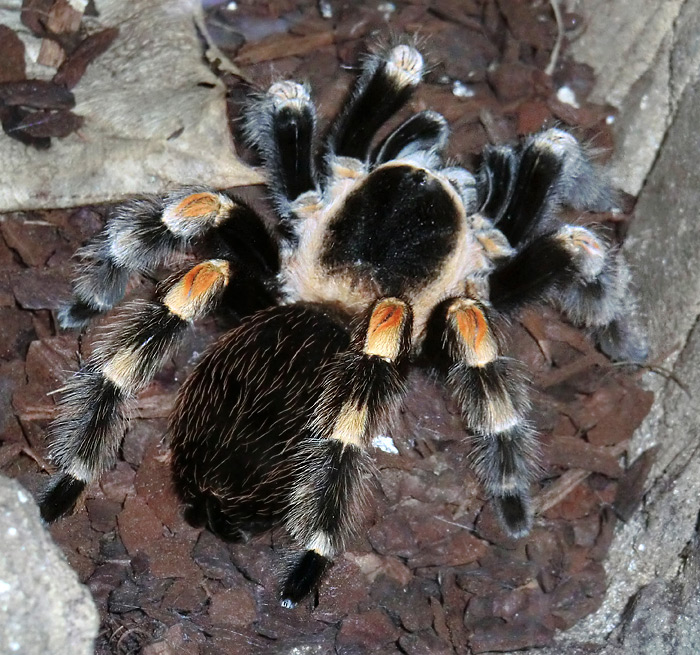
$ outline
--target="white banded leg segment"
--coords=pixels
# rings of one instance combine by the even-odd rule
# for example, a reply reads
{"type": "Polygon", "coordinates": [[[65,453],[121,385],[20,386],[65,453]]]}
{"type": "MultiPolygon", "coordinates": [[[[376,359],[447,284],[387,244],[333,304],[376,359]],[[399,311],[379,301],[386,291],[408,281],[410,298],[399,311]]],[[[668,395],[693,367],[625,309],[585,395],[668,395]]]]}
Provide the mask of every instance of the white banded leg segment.
{"type": "Polygon", "coordinates": [[[344,549],[346,542],[356,531],[367,500],[369,480],[373,477],[373,466],[368,454],[363,448],[335,439],[310,439],[300,450],[298,465],[301,469],[290,498],[291,509],[285,518],[285,524],[295,541],[304,548],[303,554],[295,561],[285,577],[281,592],[281,601],[284,607],[293,607],[317,587],[336,554],[344,549]]]}
{"type": "Polygon", "coordinates": [[[311,433],[318,437],[338,440],[345,444],[366,448],[380,425],[394,410],[405,393],[403,373],[398,368],[410,349],[412,325],[412,312],[407,304],[396,298],[386,298],[376,302],[364,324],[353,337],[351,349],[339,355],[331,368],[314,416],[310,423],[311,433]]]}
{"type": "Polygon", "coordinates": [[[529,485],[537,469],[537,440],[527,423],[526,416],[529,406],[524,375],[516,362],[500,355],[500,347],[496,336],[493,332],[485,305],[468,298],[458,298],[447,306],[445,343],[452,363],[447,376],[447,384],[459,402],[466,425],[473,435],[472,457],[475,471],[488,493],[493,496],[504,528],[512,536],[520,536],[528,532],[531,522],[531,513],[529,505],[529,485]]]}
{"type": "Polygon", "coordinates": [[[236,211],[251,211],[247,207],[223,194],[212,191],[196,189],[185,189],[159,197],[150,197],[133,200],[118,207],[113,211],[104,229],[88,244],[76,253],[78,259],[77,274],[73,284],[73,301],[58,314],[62,327],[81,327],[96,315],[109,310],[123,297],[130,275],[136,272],[149,273],[170,262],[176,253],[185,251],[193,241],[213,232],[225,221],[235,216],[236,211]]]}
{"type": "Polygon", "coordinates": [[[42,516],[51,521],[71,509],[78,497],[64,492],[77,489],[75,480],[87,484],[113,465],[123,435],[127,404],[139,391],[149,384],[155,374],[175,352],[190,322],[212,308],[229,280],[228,264],[218,259],[198,265],[166,289],[161,299],[151,301],[137,300],[125,304],[97,343],[92,355],[85,365],[65,386],[58,408],[58,417],[49,428],[51,458],[61,472],[53,479],[42,501],[42,516]]]}
{"type": "Polygon", "coordinates": [[[283,587],[283,604],[291,606],[313,591],[333,557],[344,548],[346,542],[358,528],[367,495],[367,484],[372,475],[372,462],[366,450],[371,439],[394,411],[405,394],[404,376],[398,367],[410,347],[412,316],[410,308],[399,299],[391,298],[377,301],[362,327],[354,334],[350,351],[339,355],[330,370],[314,414],[309,423],[309,436],[301,446],[297,464],[298,475],[289,499],[291,508],[284,521],[294,540],[307,550],[289,573],[283,587]]]}

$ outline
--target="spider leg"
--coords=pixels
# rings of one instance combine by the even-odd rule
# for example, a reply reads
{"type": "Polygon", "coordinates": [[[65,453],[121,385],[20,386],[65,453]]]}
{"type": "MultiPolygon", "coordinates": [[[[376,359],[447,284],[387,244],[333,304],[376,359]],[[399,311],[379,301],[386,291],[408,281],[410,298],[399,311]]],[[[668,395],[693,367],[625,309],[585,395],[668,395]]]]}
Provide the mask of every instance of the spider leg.
{"type": "Polygon", "coordinates": [[[616,360],[643,361],[647,353],[646,339],[637,322],[635,300],[630,290],[631,275],[620,252],[609,247],[602,238],[589,229],[579,226],[563,225],[559,230],[539,236],[522,248],[510,259],[500,264],[490,276],[490,301],[497,311],[510,314],[527,304],[544,300],[557,305],[575,325],[590,329],[603,351],[616,360]]]}
{"type": "Polygon", "coordinates": [[[285,216],[290,214],[289,204],[302,194],[317,189],[316,174],[312,149],[316,127],[316,110],[306,86],[292,81],[282,81],[274,84],[263,94],[252,101],[245,112],[244,130],[248,141],[260,152],[269,176],[268,182],[281,213],[285,216]]]}
{"type": "Polygon", "coordinates": [[[291,508],[284,522],[293,538],[306,549],[288,573],[282,589],[282,605],[292,607],[315,589],[336,553],[342,550],[346,541],[357,528],[372,471],[371,459],[366,449],[372,438],[389,417],[405,394],[404,377],[401,366],[410,348],[412,313],[408,305],[396,298],[386,298],[376,302],[361,328],[355,332],[350,349],[338,355],[330,366],[323,392],[308,426],[309,436],[302,445],[298,457],[297,474],[290,498],[291,508]]]}
{"type": "Polygon", "coordinates": [[[403,106],[421,80],[424,70],[423,56],[414,47],[404,44],[400,44],[377,55],[372,55],[365,60],[362,72],[356,81],[349,95],[344,109],[331,125],[325,144],[326,166],[332,157],[350,157],[363,161],[367,160],[372,139],[380,127],[403,106]]]}
{"type": "Polygon", "coordinates": [[[370,160],[374,166],[396,159],[416,157],[417,153],[421,153],[423,157],[430,156],[439,160],[439,155],[444,149],[447,143],[449,135],[449,129],[446,119],[435,111],[426,110],[410,117],[383,139],[372,152],[370,160]]]}
{"type": "Polygon", "coordinates": [[[444,302],[437,314],[441,323],[435,324],[442,328],[442,354],[448,358],[447,385],[459,403],[466,426],[472,432],[474,443],[472,453],[475,471],[490,496],[494,499],[497,512],[505,531],[513,537],[524,536],[530,529],[532,521],[529,486],[537,471],[538,439],[525,418],[530,407],[524,375],[518,362],[502,355],[498,337],[492,329],[488,309],[481,303],[465,296],[444,302]]]}
{"type": "Polygon", "coordinates": [[[554,302],[575,325],[589,329],[604,352],[614,359],[637,362],[644,361],[649,353],[646,337],[637,320],[636,301],[630,289],[631,273],[620,251],[609,247],[604,240],[591,231],[582,227],[566,225],[556,235],[569,253],[575,273],[573,281],[555,290],[554,302]]]}
{"type": "Polygon", "coordinates": [[[641,360],[647,351],[645,341],[633,317],[634,304],[629,291],[630,274],[620,253],[608,246],[602,238],[587,228],[563,224],[556,216],[557,210],[563,204],[579,209],[598,211],[611,208],[611,194],[573,136],[560,130],[552,129],[529,138],[520,149],[503,147],[490,149],[486,152],[478,183],[482,215],[504,234],[514,250],[511,257],[498,261],[490,279],[490,301],[499,312],[511,312],[529,303],[544,300],[557,304],[572,322],[583,327],[590,328],[605,351],[615,358],[641,360]]]}
{"type": "Polygon", "coordinates": [[[115,321],[106,332],[85,365],[63,389],[64,394],[58,406],[59,416],[50,426],[51,456],[59,471],[50,481],[40,500],[41,516],[46,521],[51,522],[72,509],[87,484],[113,465],[125,426],[127,404],[147,384],[176,350],[187,327],[214,307],[228,283],[231,273],[229,261],[221,260],[208,260],[194,267],[183,276],[170,281],[162,287],[156,299],[151,301],[136,300],[125,304],[115,321]]]}
{"type": "Polygon", "coordinates": [[[611,192],[587,157],[582,147],[572,135],[559,129],[551,129],[530,137],[519,147],[494,147],[486,149],[478,179],[478,185],[481,202],[480,213],[493,222],[495,226],[505,234],[512,246],[516,248],[538,235],[555,229],[559,222],[556,216],[557,210],[562,204],[583,211],[603,211],[612,209],[613,203],[611,192]]]}
{"type": "Polygon", "coordinates": [[[278,255],[272,241],[256,213],[244,203],[221,193],[200,189],[183,189],[163,196],[138,199],[123,204],[114,211],[103,230],[89,243],[78,251],[78,273],[73,285],[73,300],[59,312],[59,321],[63,327],[82,327],[96,316],[109,310],[123,297],[130,275],[137,272],[146,274],[171,261],[173,255],[186,249],[195,242],[204,242],[208,257],[244,257],[246,266],[273,275],[278,255]]]}

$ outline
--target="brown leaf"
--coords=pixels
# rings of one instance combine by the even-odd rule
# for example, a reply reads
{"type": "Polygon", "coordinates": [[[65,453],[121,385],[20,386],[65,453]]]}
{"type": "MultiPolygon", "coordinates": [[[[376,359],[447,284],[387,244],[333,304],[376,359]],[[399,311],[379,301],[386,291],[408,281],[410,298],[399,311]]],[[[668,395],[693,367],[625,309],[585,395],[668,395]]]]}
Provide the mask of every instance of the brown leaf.
{"type": "Polygon", "coordinates": [[[304,55],[314,51],[319,48],[332,44],[334,39],[332,31],[320,32],[301,37],[292,35],[273,35],[256,43],[250,45],[246,44],[240,50],[235,60],[238,65],[248,65],[266,61],[270,61],[286,57],[304,55]]]}
{"type": "Polygon", "coordinates": [[[88,66],[93,60],[106,51],[118,35],[118,28],[109,28],[91,35],[84,39],[77,48],[66,60],[53,78],[53,82],[69,89],[74,88],[83,76],[88,66]]]}
{"type": "Polygon", "coordinates": [[[24,130],[17,127],[23,121],[32,114],[32,112],[20,106],[3,106],[0,101],[0,123],[4,131],[9,137],[21,142],[28,146],[34,147],[39,150],[44,150],[50,148],[50,138],[46,137],[33,137],[24,130]]]}
{"type": "Polygon", "coordinates": [[[67,110],[54,111],[48,110],[39,110],[27,114],[26,116],[15,125],[13,129],[22,131],[34,138],[53,137],[61,138],[67,136],[81,127],[84,122],[84,118],[67,110]]]}
{"type": "Polygon", "coordinates": [[[620,481],[613,507],[617,515],[624,521],[628,521],[634,514],[641,503],[645,490],[646,481],[660,447],[656,446],[645,451],[634,461],[620,481]]]}
{"type": "Polygon", "coordinates": [[[9,82],[15,82],[24,80],[26,76],[25,59],[25,48],[23,43],[11,28],[4,25],[0,25],[0,83],[9,82]]]}
{"type": "Polygon", "coordinates": [[[623,471],[617,460],[619,456],[612,453],[606,448],[592,445],[580,438],[561,436],[555,436],[549,441],[544,449],[544,458],[550,465],[570,469],[579,469],[601,473],[612,478],[617,478],[622,476],[623,471]]]}
{"type": "Polygon", "coordinates": [[[9,105],[18,105],[41,109],[72,109],[75,105],[75,99],[72,93],[65,88],[53,82],[42,80],[24,80],[13,82],[5,82],[0,84],[0,102],[9,105]]]}
{"type": "Polygon", "coordinates": [[[518,620],[507,623],[499,619],[484,620],[477,626],[469,643],[473,653],[500,652],[519,650],[529,647],[542,647],[551,643],[554,636],[554,631],[536,620],[518,620]]]}

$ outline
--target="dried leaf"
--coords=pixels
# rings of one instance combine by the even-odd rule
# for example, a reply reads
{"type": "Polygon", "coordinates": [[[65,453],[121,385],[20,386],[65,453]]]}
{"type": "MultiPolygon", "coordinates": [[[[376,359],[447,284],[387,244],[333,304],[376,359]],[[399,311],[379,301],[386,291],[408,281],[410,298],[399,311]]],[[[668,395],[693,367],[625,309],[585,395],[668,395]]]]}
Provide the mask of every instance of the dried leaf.
{"type": "Polygon", "coordinates": [[[53,79],[54,83],[61,85],[68,89],[74,88],[83,76],[89,64],[96,58],[107,50],[119,33],[118,28],[109,28],[86,37],[62,65],[53,79]]]}

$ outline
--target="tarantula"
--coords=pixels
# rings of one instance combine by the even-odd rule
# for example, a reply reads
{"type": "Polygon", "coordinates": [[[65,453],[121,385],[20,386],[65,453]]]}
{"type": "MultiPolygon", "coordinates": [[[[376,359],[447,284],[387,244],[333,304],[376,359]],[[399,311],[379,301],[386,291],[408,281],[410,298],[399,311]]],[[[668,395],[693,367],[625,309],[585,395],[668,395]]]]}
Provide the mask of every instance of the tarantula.
{"type": "Polygon", "coordinates": [[[574,323],[591,329],[606,352],[618,358],[640,359],[644,348],[630,320],[629,273],[619,253],[591,229],[562,223],[556,215],[562,206],[598,211],[611,208],[611,195],[575,138],[559,128],[541,132],[514,146],[486,147],[478,174],[444,162],[449,129],[444,118],[431,110],[412,115],[373,147],[377,132],[407,100],[424,75],[424,58],[414,46],[402,41],[366,58],[342,109],[318,144],[315,109],[306,85],[281,80],[250,102],[245,119],[246,136],[261,154],[278,221],[274,232],[240,199],[202,187],[129,202],[115,211],[100,234],[79,251],[80,267],[72,302],[59,315],[64,327],[79,327],[119,303],[131,273],[151,273],[194,245],[207,259],[160,284],[153,299],[127,301],[118,310],[89,359],[66,387],[50,432],[53,461],[58,469],[41,497],[41,515],[50,522],[72,509],[87,485],[114,464],[125,426],[125,407],[173,354],[189,324],[222,305],[238,312],[240,322],[208,350],[182,387],[168,427],[174,479],[190,522],[206,526],[225,539],[240,539],[250,530],[281,521],[300,550],[284,577],[281,594],[282,604],[291,608],[316,588],[334,558],[361,524],[362,508],[373,469],[369,449],[373,437],[387,426],[406,394],[407,369],[414,364],[438,373],[457,401],[473,441],[473,467],[494,503],[504,531],[515,538],[526,534],[533,523],[529,488],[537,472],[537,439],[528,421],[527,375],[519,363],[505,356],[494,321],[534,302],[554,302],[574,323]]]}

